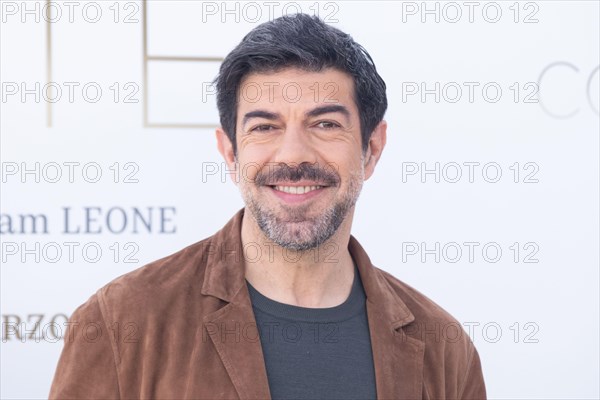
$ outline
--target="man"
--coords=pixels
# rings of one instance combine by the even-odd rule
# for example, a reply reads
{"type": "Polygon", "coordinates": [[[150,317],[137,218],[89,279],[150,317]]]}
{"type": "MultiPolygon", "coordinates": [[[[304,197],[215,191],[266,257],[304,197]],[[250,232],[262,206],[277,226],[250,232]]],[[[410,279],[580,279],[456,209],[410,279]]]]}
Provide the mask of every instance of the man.
{"type": "Polygon", "coordinates": [[[367,52],[349,36],[313,17],[301,14],[280,18],[257,27],[225,58],[216,81],[221,125],[216,134],[219,148],[247,205],[213,236],[123,276],[106,285],[74,312],[51,390],[50,398],[156,398],[265,399],[270,398],[321,399],[482,399],[486,397],[478,353],[456,320],[423,295],[372,264],[364,250],[350,233],[355,205],[364,181],[372,175],[386,143],[386,87],[367,52]]]}

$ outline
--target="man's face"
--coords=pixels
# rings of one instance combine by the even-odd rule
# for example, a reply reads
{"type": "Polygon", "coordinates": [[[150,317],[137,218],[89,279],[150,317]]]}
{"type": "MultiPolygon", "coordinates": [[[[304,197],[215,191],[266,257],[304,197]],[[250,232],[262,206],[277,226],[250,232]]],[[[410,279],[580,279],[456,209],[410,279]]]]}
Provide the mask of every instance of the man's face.
{"type": "Polygon", "coordinates": [[[302,251],[318,246],[332,236],[352,209],[360,193],[365,176],[358,109],[353,98],[354,84],[351,76],[331,68],[320,72],[309,72],[289,68],[272,74],[250,74],[241,83],[238,98],[237,121],[237,152],[239,188],[247,207],[268,239],[285,248],[302,251]]]}

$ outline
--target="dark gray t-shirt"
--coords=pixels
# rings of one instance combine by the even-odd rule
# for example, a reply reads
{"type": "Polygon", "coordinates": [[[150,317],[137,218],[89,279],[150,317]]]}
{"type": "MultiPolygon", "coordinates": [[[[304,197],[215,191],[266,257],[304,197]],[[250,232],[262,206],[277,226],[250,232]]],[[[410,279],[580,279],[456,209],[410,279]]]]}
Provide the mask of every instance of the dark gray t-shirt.
{"type": "Polygon", "coordinates": [[[327,308],[307,308],[282,303],[269,299],[259,292],[247,281],[262,346],[271,395],[273,399],[376,399],[375,375],[366,308],[366,298],[358,270],[355,265],[355,276],[350,294],[347,300],[338,306],[327,308]]]}

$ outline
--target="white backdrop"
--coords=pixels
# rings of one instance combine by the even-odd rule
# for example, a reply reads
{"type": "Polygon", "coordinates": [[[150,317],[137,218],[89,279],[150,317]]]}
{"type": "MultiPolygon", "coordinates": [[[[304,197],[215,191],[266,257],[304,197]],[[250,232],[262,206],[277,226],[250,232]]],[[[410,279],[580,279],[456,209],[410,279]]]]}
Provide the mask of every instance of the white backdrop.
{"type": "Polygon", "coordinates": [[[388,87],[388,144],[373,178],[365,184],[357,208],[353,232],[377,265],[431,297],[461,321],[479,349],[490,399],[599,399],[599,64],[600,10],[598,1],[472,2],[234,2],[142,1],[1,1],[1,141],[2,175],[0,235],[2,240],[1,297],[2,329],[0,398],[46,398],[61,348],[65,319],[96,290],[114,278],[214,233],[243,205],[234,185],[226,180],[213,135],[218,116],[211,86],[221,60],[257,23],[292,12],[317,13],[329,23],[349,33],[369,51],[388,87]]]}

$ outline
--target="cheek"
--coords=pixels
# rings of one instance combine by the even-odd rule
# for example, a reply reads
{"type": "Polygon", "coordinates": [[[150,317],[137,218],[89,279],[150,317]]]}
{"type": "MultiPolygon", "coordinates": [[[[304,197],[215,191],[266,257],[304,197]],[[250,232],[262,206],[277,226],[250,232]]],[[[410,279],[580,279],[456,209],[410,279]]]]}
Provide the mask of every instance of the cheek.
{"type": "Polygon", "coordinates": [[[245,186],[254,184],[256,175],[257,175],[260,169],[260,165],[258,163],[251,161],[245,162],[240,162],[239,172],[242,185],[246,185],[245,186]]]}
{"type": "Polygon", "coordinates": [[[264,162],[265,156],[259,147],[250,145],[246,145],[242,143],[241,147],[238,141],[238,148],[237,157],[239,164],[239,169],[242,176],[254,177],[257,173],[261,166],[264,162]]]}
{"type": "Polygon", "coordinates": [[[335,166],[338,173],[342,178],[347,177],[354,174],[359,173],[364,166],[361,159],[360,154],[355,154],[347,150],[346,154],[335,154],[339,156],[335,158],[329,158],[329,164],[335,166]],[[344,157],[338,157],[340,156],[346,156],[344,157]]]}
{"type": "Polygon", "coordinates": [[[238,158],[246,162],[250,162],[261,163],[267,162],[274,150],[276,150],[276,146],[272,144],[265,139],[261,140],[253,138],[252,140],[247,139],[240,142],[238,142],[238,158]]]}
{"type": "Polygon", "coordinates": [[[344,185],[347,188],[353,186],[360,185],[364,181],[365,177],[365,171],[364,166],[360,160],[354,160],[350,163],[345,165],[344,174],[341,179],[345,180],[344,185]]]}

